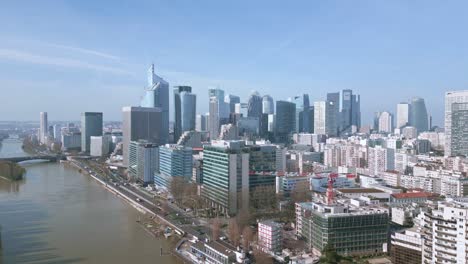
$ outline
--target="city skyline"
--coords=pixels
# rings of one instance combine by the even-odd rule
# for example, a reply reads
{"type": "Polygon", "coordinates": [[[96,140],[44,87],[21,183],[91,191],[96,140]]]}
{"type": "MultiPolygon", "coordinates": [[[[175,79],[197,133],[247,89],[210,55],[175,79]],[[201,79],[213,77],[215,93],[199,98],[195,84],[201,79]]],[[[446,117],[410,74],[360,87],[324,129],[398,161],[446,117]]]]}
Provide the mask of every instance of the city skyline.
{"type": "Polygon", "coordinates": [[[96,15],[97,9],[86,2],[79,3],[43,4],[44,14],[48,19],[38,21],[36,15],[19,22],[19,12],[32,13],[35,5],[21,6],[14,3],[3,4],[0,21],[4,24],[14,22],[15,28],[2,28],[0,51],[0,86],[8,88],[10,98],[17,99],[25,93],[32,95],[24,99],[28,107],[10,111],[17,108],[15,100],[10,100],[0,107],[0,120],[35,120],[38,111],[49,111],[51,120],[77,120],[81,111],[103,111],[106,120],[119,121],[121,106],[137,105],[145,88],[144,72],[153,61],[156,65],[156,70],[171,86],[190,85],[199,96],[197,113],[208,113],[208,99],[205,95],[208,88],[214,86],[241,97],[241,102],[246,102],[251,90],[257,90],[262,94],[270,94],[275,101],[287,99],[290,95],[309,94],[311,102],[322,100],[327,92],[351,89],[362,96],[362,125],[370,124],[375,111],[389,111],[396,115],[396,104],[402,100],[418,96],[423,98],[435,125],[443,126],[444,92],[451,90],[463,90],[467,84],[462,69],[468,66],[462,59],[467,52],[465,38],[459,34],[466,18],[462,17],[460,5],[425,2],[422,11],[420,3],[393,2],[376,6],[368,2],[337,5],[333,3],[301,3],[285,9],[273,3],[267,6],[261,3],[251,3],[244,23],[238,24],[234,18],[244,11],[241,5],[236,7],[218,3],[191,5],[174,5],[142,3],[139,9],[125,10],[117,5],[104,20],[96,15]],[[219,23],[215,24],[190,10],[194,9],[211,11],[219,23]],[[192,39],[190,48],[176,41],[179,34],[192,39]],[[150,31],[154,32],[145,43],[132,41],[150,31]],[[273,19],[284,12],[291,19],[280,22],[273,19]],[[77,22],[88,20],[99,25],[91,30],[89,24],[77,22]],[[393,91],[380,101],[383,91],[393,91]],[[113,40],[119,36],[124,36],[118,44],[113,40]],[[165,42],[157,41],[158,36],[164,36],[165,42]],[[84,101],[88,102],[83,109],[79,104],[84,101]],[[268,11],[256,16],[262,8],[268,11]],[[431,17],[444,17],[435,22],[431,17]],[[285,32],[279,39],[277,32],[285,32]],[[177,16],[184,19],[166,19],[177,16]],[[54,104],[50,104],[47,99],[54,100],[54,104]],[[47,100],[34,100],[39,97],[47,100]]]}

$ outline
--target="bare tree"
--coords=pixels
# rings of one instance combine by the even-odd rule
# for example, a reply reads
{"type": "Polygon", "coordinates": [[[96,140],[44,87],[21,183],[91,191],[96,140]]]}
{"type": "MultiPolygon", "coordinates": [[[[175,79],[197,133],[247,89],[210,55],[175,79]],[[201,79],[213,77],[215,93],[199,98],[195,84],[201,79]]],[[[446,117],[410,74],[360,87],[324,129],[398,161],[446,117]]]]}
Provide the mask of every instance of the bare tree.
{"type": "Polygon", "coordinates": [[[253,233],[252,229],[248,226],[245,226],[242,232],[242,246],[245,251],[248,251],[249,245],[249,244],[253,239],[253,233]]]}
{"type": "Polygon", "coordinates": [[[264,264],[272,264],[273,262],[273,258],[269,256],[269,255],[258,249],[255,249],[253,253],[255,261],[255,263],[264,264]]]}
{"type": "Polygon", "coordinates": [[[221,222],[219,218],[215,218],[211,220],[211,237],[213,241],[219,239],[221,230],[221,222]]]}
{"type": "Polygon", "coordinates": [[[251,220],[251,215],[248,209],[242,209],[240,211],[236,217],[237,223],[239,227],[241,230],[248,226],[251,220]]]}
{"type": "Polygon", "coordinates": [[[240,231],[239,226],[236,220],[237,219],[231,219],[229,222],[228,229],[228,233],[229,239],[234,246],[239,246],[240,236],[240,231]]]}
{"type": "Polygon", "coordinates": [[[293,191],[291,193],[291,197],[294,203],[295,202],[305,202],[310,200],[311,198],[310,183],[307,181],[303,182],[298,182],[295,187],[293,191]]]}

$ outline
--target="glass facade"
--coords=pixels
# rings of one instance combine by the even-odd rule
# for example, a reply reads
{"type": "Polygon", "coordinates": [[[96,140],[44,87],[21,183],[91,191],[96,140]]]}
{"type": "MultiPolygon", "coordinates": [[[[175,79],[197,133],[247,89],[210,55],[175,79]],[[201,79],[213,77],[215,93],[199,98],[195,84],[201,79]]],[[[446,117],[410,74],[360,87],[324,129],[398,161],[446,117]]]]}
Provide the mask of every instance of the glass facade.
{"type": "Polygon", "coordinates": [[[103,136],[103,114],[98,112],[85,112],[81,114],[81,121],[82,131],[81,150],[84,152],[90,152],[91,136],[103,136]]]}
{"type": "Polygon", "coordinates": [[[158,145],[147,141],[142,140],[140,141],[134,141],[130,142],[129,149],[129,160],[128,173],[130,177],[137,179],[142,182],[147,183],[153,182],[153,177],[154,173],[158,170],[159,166],[159,160],[158,145]]]}
{"type": "Polygon", "coordinates": [[[158,186],[168,188],[170,181],[173,177],[182,177],[188,182],[192,177],[192,161],[193,163],[192,149],[178,145],[164,145],[159,148],[159,173],[157,172],[155,173],[154,178],[155,182],[158,186]]]}
{"type": "Polygon", "coordinates": [[[277,101],[276,106],[276,119],[275,123],[276,127],[275,131],[276,135],[276,142],[287,143],[290,139],[290,135],[295,132],[296,126],[296,106],[294,103],[285,101],[277,101]]]}
{"type": "Polygon", "coordinates": [[[456,156],[460,155],[464,156],[468,156],[468,103],[452,103],[452,113],[451,117],[452,119],[451,123],[452,123],[451,139],[454,144],[452,144],[452,155],[456,156]]]}

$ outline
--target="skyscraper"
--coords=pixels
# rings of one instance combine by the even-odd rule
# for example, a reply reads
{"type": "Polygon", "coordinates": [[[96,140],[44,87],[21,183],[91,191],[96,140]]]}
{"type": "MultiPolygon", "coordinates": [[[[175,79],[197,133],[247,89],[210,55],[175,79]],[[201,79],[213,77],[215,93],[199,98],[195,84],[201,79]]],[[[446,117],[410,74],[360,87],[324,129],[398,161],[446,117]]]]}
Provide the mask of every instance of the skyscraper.
{"type": "Polygon", "coordinates": [[[48,127],[48,121],[47,112],[40,112],[40,125],[39,140],[42,144],[46,144],[47,143],[48,127]]]}
{"type": "Polygon", "coordinates": [[[452,144],[451,154],[454,156],[468,156],[468,102],[463,103],[452,103],[451,124],[451,136],[452,144]]]}
{"type": "Polygon", "coordinates": [[[174,140],[176,143],[184,131],[193,130],[195,129],[196,100],[197,98],[195,94],[192,94],[192,87],[188,86],[175,86],[174,89],[174,140]]]}
{"type": "Polygon", "coordinates": [[[240,97],[235,95],[229,94],[225,96],[225,103],[229,105],[229,112],[230,114],[235,113],[235,105],[238,103],[240,103],[240,97]]]}
{"type": "Polygon", "coordinates": [[[148,87],[145,92],[145,94],[141,102],[141,107],[159,107],[161,111],[162,120],[158,128],[160,137],[162,142],[167,143],[169,139],[169,83],[154,73],[154,65],[153,63],[148,71],[148,87]]]}
{"type": "Polygon", "coordinates": [[[218,98],[216,97],[210,97],[209,106],[209,110],[208,123],[210,138],[211,140],[216,139],[217,139],[219,134],[221,122],[220,121],[219,105],[218,98]]]}
{"type": "MultiPolygon", "coordinates": [[[[453,103],[468,103],[468,90],[464,90],[462,91],[454,91],[446,92],[445,97],[445,138],[446,136],[445,143],[445,156],[450,156],[455,155],[454,149],[455,150],[459,149],[458,142],[452,137],[452,133],[453,127],[452,121],[453,103]]],[[[463,124],[466,126],[468,123],[463,124]]]]}
{"type": "Polygon", "coordinates": [[[304,95],[296,96],[294,98],[294,102],[296,105],[296,132],[302,133],[301,132],[307,133],[311,132],[310,127],[311,129],[310,122],[310,113],[309,115],[310,109],[310,105],[309,98],[308,94],[302,94],[304,95]]]}
{"type": "Polygon", "coordinates": [[[251,95],[249,96],[248,103],[247,116],[250,117],[254,117],[259,119],[261,118],[262,110],[262,99],[257,91],[252,91],[251,95]]]}
{"type": "Polygon", "coordinates": [[[262,99],[262,113],[265,114],[274,114],[274,102],[273,98],[269,95],[264,95],[262,99]]]}
{"type": "Polygon", "coordinates": [[[393,131],[393,117],[391,113],[385,111],[381,113],[379,117],[379,132],[390,133],[394,132],[393,131]]]}
{"type": "Polygon", "coordinates": [[[322,134],[327,135],[330,137],[337,136],[336,107],[334,104],[334,101],[320,101],[318,102],[314,102],[314,134],[322,134]]]}
{"type": "Polygon", "coordinates": [[[296,128],[296,106],[294,103],[286,101],[276,101],[276,112],[275,127],[276,141],[284,143],[288,142],[290,138],[290,134],[294,133],[296,128]]]}
{"type": "Polygon", "coordinates": [[[81,134],[82,138],[81,143],[82,144],[81,149],[82,152],[90,152],[91,136],[103,136],[103,114],[100,112],[82,112],[81,115],[81,134]]]}
{"type": "Polygon", "coordinates": [[[410,125],[416,128],[418,133],[425,132],[429,130],[428,119],[428,115],[424,99],[422,98],[416,97],[411,100],[410,117],[410,125]]]}
{"type": "Polygon", "coordinates": [[[359,130],[361,123],[360,100],[360,95],[353,94],[353,91],[350,89],[344,89],[339,92],[327,94],[327,101],[332,102],[334,106],[334,110],[333,110],[336,114],[335,121],[337,130],[339,135],[347,133],[352,133],[359,130]]]}
{"type": "Polygon", "coordinates": [[[122,107],[123,117],[122,129],[123,135],[123,147],[124,165],[128,165],[129,159],[129,145],[131,141],[145,140],[151,143],[161,145],[165,143],[161,136],[161,131],[160,129],[162,121],[162,112],[160,108],[134,107],[122,107]]]}
{"type": "Polygon", "coordinates": [[[202,114],[198,114],[196,117],[196,131],[207,131],[207,116],[202,114]]]}
{"type": "Polygon", "coordinates": [[[402,129],[401,128],[410,124],[410,116],[411,110],[410,112],[411,105],[408,103],[403,102],[398,104],[397,105],[397,121],[396,128],[402,129]]]}

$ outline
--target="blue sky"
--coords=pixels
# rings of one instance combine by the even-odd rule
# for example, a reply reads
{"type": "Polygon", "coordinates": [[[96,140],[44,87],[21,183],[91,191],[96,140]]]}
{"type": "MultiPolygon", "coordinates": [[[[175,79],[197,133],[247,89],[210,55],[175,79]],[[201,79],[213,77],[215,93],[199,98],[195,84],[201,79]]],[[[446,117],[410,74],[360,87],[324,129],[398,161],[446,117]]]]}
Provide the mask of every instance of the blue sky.
{"type": "Polygon", "coordinates": [[[105,120],[121,120],[121,106],[138,104],[146,82],[146,70],[153,61],[160,75],[172,85],[191,85],[198,96],[198,112],[207,112],[207,88],[217,86],[246,100],[251,90],[272,95],[278,101],[296,94],[309,93],[312,101],[324,99],[327,92],[350,88],[361,95],[363,124],[371,123],[372,112],[386,110],[395,112],[396,104],[415,96],[423,97],[435,123],[441,125],[443,118],[443,96],[445,91],[465,89],[468,85],[468,33],[467,2],[459,1],[204,1],[83,1],[1,1],[0,6],[0,120],[37,120],[41,111],[48,111],[50,120],[77,120],[81,111],[103,111],[105,120]]]}

